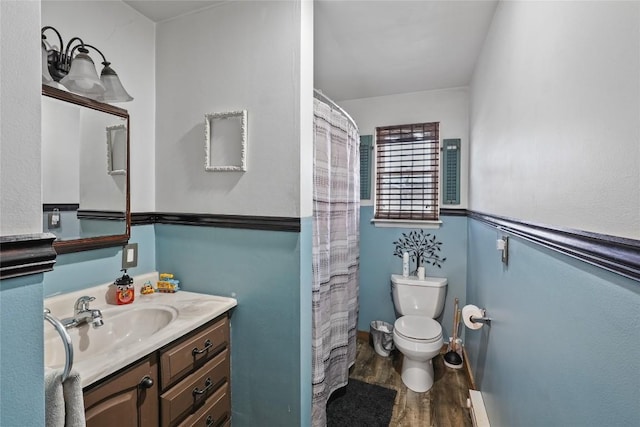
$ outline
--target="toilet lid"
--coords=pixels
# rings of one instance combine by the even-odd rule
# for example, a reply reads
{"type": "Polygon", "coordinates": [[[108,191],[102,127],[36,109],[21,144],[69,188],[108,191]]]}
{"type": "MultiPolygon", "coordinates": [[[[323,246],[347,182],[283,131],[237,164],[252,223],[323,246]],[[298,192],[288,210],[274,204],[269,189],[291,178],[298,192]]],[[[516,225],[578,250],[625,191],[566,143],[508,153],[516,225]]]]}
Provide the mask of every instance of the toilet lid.
{"type": "Polygon", "coordinates": [[[440,339],[442,335],[442,328],[440,324],[433,319],[424,316],[406,315],[396,320],[394,327],[399,334],[403,336],[411,339],[431,342],[440,339]]]}

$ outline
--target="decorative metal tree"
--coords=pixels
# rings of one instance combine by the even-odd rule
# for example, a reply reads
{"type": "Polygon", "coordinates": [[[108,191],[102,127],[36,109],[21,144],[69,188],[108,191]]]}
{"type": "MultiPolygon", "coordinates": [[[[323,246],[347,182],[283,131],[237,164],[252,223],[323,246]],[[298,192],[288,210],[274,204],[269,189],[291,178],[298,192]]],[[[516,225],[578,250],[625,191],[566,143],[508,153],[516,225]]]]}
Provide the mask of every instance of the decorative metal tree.
{"type": "Polygon", "coordinates": [[[441,269],[441,263],[446,262],[446,257],[442,259],[438,253],[441,249],[442,242],[436,241],[436,236],[429,233],[424,234],[424,230],[420,229],[419,231],[412,231],[407,234],[402,232],[402,237],[393,243],[395,247],[394,255],[402,258],[404,252],[408,252],[411,262],[416,261],[416,269],[411,273],[415,275],[422,263],[430,264],[441,269]]]}

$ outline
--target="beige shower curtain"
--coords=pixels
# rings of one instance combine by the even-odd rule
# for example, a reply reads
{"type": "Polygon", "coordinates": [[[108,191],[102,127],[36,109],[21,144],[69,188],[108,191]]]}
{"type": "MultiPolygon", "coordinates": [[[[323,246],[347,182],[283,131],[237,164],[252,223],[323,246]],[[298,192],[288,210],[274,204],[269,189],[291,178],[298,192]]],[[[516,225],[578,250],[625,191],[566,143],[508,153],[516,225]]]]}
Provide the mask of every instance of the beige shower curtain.
{"type": "Polygon", "coordinates": [[[326,403],[332,392],[347,384],[349,367],[355,362],[358,307],[359,270],[359,205],[360,201],[359,150],[359,139],[357,127],[340,110],[314,98],[314,191],[313,234],[312,357],[313,383],[312,426],[324,427],[326,423],[326,403]]]}

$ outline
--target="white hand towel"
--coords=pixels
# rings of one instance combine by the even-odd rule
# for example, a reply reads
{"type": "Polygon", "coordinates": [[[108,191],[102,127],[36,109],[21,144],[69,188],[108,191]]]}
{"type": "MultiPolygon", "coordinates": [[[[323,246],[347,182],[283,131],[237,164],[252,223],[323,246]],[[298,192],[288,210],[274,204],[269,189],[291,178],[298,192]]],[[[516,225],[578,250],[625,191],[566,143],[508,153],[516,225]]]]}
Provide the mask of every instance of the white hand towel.
{"type": "Polygon", "coordinates": [[[62,370],[58,369],[50,369],[45,367],[45,409],[46,427],[60,427],[64,426],[65,416],[65,405],[63,393],[63,389],[61,380],[62,370]]]}
{"type": "Polygon", "coordinates": [[[72,369],[67,379],[63,383],[63,392],[65,404],[65,427],[85,427],[85,412],[83,394],[80,376],[78,372],[72,369]]]}
{"type": "Polygon", "coordinates": [[[74,370],[72,370],[65,382],[61,382],[62,370],[45,368],[45,393],[46,427],[85,427],[84,403],[81,382],[79,374],[74,370]]]}

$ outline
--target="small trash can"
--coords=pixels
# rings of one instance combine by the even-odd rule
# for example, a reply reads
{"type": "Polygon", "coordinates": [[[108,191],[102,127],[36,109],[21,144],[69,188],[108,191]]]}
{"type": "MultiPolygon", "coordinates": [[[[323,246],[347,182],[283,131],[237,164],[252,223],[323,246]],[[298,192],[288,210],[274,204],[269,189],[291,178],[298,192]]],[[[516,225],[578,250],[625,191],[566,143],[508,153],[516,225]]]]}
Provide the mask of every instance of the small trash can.
{"type": "Polygon", "coordinates": [[[375,350],[378,355],[385,357],[389,356],[390,351],[394,349],[393,336],[393,325],[383,321],[372,321],[370,324],[370,334],[371,334],[375,350]]]}

